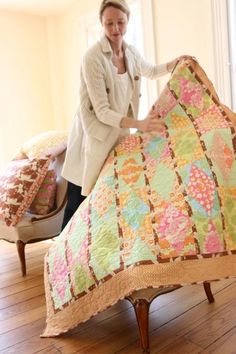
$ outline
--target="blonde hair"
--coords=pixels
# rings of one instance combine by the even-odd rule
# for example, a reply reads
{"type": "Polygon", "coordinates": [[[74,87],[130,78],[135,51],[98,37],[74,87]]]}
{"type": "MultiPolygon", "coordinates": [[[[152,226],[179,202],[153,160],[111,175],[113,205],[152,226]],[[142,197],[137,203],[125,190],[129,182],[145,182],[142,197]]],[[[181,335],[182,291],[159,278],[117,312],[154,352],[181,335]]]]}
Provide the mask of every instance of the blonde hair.
{"type": "Polygon", "coordinates": [[[103,0],[100,6],[99,12],[99,16],[101,23],[102,21],[102,17],[103,13],[106,8],[111,6],[116,8],[120,10],[126,14],[129,20],[130,12],[130,10],[125,0],[103,0]]]}

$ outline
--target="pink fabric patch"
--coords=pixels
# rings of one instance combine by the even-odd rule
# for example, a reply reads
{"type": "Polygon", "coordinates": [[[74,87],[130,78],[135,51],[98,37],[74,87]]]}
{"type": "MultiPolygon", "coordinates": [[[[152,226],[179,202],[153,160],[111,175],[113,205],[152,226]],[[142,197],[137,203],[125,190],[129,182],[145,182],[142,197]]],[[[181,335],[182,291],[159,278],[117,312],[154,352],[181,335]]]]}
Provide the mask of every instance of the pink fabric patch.
{"type": "Polygon", "coordinates": [[[221,173],[224,179],[228,179],[230,175],[232,166],[235,158],[233,152],[228,146],[225,142],[224,140],[219,133],[215,133],[213,138],[213,142],[212,147],[210,151],[210,157],[220,170],[221,173]]]}
{"type": "Polygon", "coordinates": [[[163,91],[161,95],[156,103],[154,107],[154,109],[160,116],[161,117],[165,117],[172,108],[175,107],[176,103],[176,99],[175,98],[169,89],[168,86],[166,86],[163,91]]]}
{"type": "Polygon", "coordinates": [[[170,205],[165,211],[157,231],[161,238],[165,238],[174,248],[176,250],[179,252],[183,249],[186,236],[191,233],[191,222],[189,216],[184,214],[179,210],[170,205]]]}
{"type": "Polygon", "coordinates": [[[204,245],[204,252],[207,253],[216,253],[221,252],[225,249],[224,248],[220,239],[220,237],[215,226],[212,221],[210,221],[208,227],[208,233],[205,240],[204,245]]]}
{"type": "Polygon", "coordinates": [[[224,118],[218,107],[216,105],[212,105],[212,106],[202,112],[200,116],[196,120],[197,125],[200,132],[203,134],[216,129],[224,128],[228,128],[229,124],[224,118]]]}
{"type": "Polygon", "coordinates": [[[180,96],[180,100],[182,103],[196,107],[199,109],[202,109],[204,104],[203,99],[203,89],[201,85],[199,84],[194,83],[182,77],[181,76],[179,80],[180,86],[180,92],[181,90],[180,96]]]}
{"type": "Polygon", "coordinates": [[[49,170],[46,175],[41,185],[39,190],[36,195],[30,207],[30,212],[36,214],[41,215],[45,215],[49,213],[52,209],[54,205],[56,192],[56,174],[54,170],[49,170]]]}
{"type": "Polygon", "coordinates": [[[215,186],[214,182],[204,171],[193,165],[190,172],[190,179],[189,184],[187,190],[188,194],[194,199],[210,214],[211,211],[213,206],[213,202],[215,190],[215,186]]]}

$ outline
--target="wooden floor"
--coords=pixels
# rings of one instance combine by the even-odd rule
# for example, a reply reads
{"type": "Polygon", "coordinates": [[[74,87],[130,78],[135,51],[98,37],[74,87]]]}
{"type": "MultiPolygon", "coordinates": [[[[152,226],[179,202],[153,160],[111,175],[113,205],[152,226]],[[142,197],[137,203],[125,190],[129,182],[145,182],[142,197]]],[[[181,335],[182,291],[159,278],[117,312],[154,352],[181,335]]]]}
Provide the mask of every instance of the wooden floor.
{"type": "MultiPolygon", "coordinates": [[[[0,240],[0,354],[29,354],[33,353],[48,354],[70,354],[74,353],[83,354],[141,354],[135,317],[132,307],[126,300],[121,301],[111,308],[96,316],[86,323],[80,325],[68,333],[56,338],[43,339],[39,337],[45,327],[45,305],[43,279],[43,257],[52,241],[38,243],[26,246],[26,254],[28,274],[24,279],[21,275],[15,245],[0,240]]],[[[236,280],[233,279],[212,283],[212,289],[215,296],[215,303],[210,305],[206,299],[203,287],[199,285],[187,286],[171,293],[161,296],[154,301],[150,310],[150,339],[151,353],[166,354],[210,353],[227,354],[236,354],[236,280]]]]}

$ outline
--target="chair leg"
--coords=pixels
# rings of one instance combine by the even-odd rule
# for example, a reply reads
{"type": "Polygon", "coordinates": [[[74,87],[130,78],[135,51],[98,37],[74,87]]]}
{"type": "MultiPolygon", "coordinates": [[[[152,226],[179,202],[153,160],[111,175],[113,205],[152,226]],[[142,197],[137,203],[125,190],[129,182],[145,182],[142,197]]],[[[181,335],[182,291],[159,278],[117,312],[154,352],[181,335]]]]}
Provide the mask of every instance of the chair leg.
{"type": "Polygon", "coordinates": [[[26,276],[26,269],[25,252],[25,243],[23,241],[19,240],[17,240],[16,245],[18,253],[20,259],[22,274],[22,276],[26,276]]]}
{"type": "Polygon", "coordinates": [[[211,286],[210,282],[204,282],[203,284],[205,292],[207,296],[209,303],[213,303],[215,301],[214,298],[214,297],[211,290],[211,286]]]}
{"type": "Polygon", "coordinates": [[[144,299],[139,299],[132,303],[132,304],[134,308],[139,328],[141,346],[143,350],[143,353],[150,353],[149,342],[149,311],[150,303],[148,302],[144,299]]]}

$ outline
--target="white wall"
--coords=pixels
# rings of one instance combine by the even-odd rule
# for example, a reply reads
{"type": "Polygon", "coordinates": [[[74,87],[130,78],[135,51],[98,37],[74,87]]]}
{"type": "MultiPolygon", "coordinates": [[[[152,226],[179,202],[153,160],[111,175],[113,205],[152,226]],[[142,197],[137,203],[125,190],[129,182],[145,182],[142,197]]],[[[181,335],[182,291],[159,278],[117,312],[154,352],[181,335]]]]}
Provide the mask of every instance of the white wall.
{"type": "Polygon", "coordinates": [[[49,77],[48,48],[46,18],[8,11],[0,11],[0,99],[0,122],[1,126],[0,133],[0,147],[1,153],[0,168],[6,164],[14,155],[18,146],[22,144],[25,140],[39,132],[52,128],[52,111],[50,81],[49,77]]]}
{"type": "Polygon", "coordinates": [[[100,1],[94,0],[77,2],[60,16],[48,18],[48,27],[50,55],[50,66],[53,91],[52,92],[54,113],[54,124],[61,128],[68,128],[77,108],[79,99],[78,95],[79,91],[80,71],[80,67],[82,56],[86,48],[84,44],[85,36],[84,27],[80,25],[84,22],[84,16],[91,11],[96,10],[98,11],[100,1]]]}
{"type": "Polygon", "coordinates": [[[212,38],[211,13],[211,5],[210,0],[153,0],[154,10],[154,17],[157,52],[157,58],[159,62],[165,62],[184,54],[195,56],[214,84],[214,74],[212,38]]]}
{"type": "Polygon", "coordinates": [[[62,48],[63,40],[61,34],[61,22],[60,17],[48,17],[47,20],[48,46],[49,63],[50,73],[51,94],[52,104],[52,119],[54,127],[62,128],[65,124],[65,99],[64,94],[65,90],[64,85],[64,73],[65,67],[63,55],[63,46],[62,48]]]}

